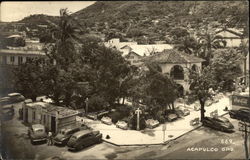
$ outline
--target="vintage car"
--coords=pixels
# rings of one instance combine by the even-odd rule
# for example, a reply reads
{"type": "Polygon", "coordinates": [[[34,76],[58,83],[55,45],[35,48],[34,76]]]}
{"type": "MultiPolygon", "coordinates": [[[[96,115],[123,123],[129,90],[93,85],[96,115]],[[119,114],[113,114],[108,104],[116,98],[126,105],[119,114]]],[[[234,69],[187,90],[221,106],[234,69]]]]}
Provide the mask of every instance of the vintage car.
{"type": "Polygon", "coordinates": [[[217,96],[219,97],[217,98],[223,98],[224,96],[224,94],[220,92],[220,94],[219,92],[217,96]]]}
{"type": "Polygon", "coordinates": [[[116,123],[116,127],[119,128],[127,130],[128,128],[128,123],[124,121],[121,120],[116,123]]]}
{"type": "Polygon", "coordinates": [[[4,97],[0,98],[0,105],[5,105],[10,104],[10,97],[4,97]]]}
{"type": "Polygon", "coordinates": [[[214,96],[212,100],[214,104],[215,103],[218,103],[219,101],[219,97],[218,96],[214,96]]]}
{"type": "Polygon", "coordinates": [[[100,119],[104,116],[105,116],[111,111],[107,111],[103,110],[101,111],[89,113],[86,115],[87,118],[95,120],[100,119]]]}
{"type": "Polygon", "coordinates": [[[169,113],[171,114],[168,114],[166,118],[167,120],[167,121],[171,122],[177,119],[178,119],[178,118],[177,114],[173,113],[169,113]]]}
{"type": "Polygon", "coordinates": [[[9,94],[8,95],[8,96],[0,98],[0,105],[7,105],[8,104],[20,102],[25,100],[25,97],[19,93],[11,93],[9,94]]]}
{"type": "Polygon", "coordinates": [[[47,140],[47,136],[44,125],[38,124],[34,124],[30,126],[28,130],[28,136],[30,137],[31,141],[31,143],[43,141],[46,141],[47,140]]]}
{"type": "Polygon", "coordinates": [[[185,106],[178,106],[175,111],[176,111],[177,116],[180,117],[186,116],[190,114],[190,110],[186,108],[183,107],[185,106]]]}
{"type": "Polygon", "coordinates": [[[53,140],[54,144],[62,145],[66,145],[70,137],[75,133],[81,130],[81,128],[79,127],[71,127],[73,128],[69,128],[61,129],[58,133],[54,138],[53,140]]]}
{"type": "Polygon", "coordinates": [[[209,99],[205,101],[205,106],[207,107],[212,105],[213,103],[214,102],[210,99],[209,99]]]}
{"type": "Polygon", "coordinates": [[[230,110],[229,113],[230,117],[234,119],[239,119],[237,120],[245,121],[250,123],[250,109],[245,108],[241,108],[238,110],[230,110]]]}
{"type": "Polygon", "coordinates": [[[67,144],[69,150],[77,151],[83,149],[85,147],[99,143],[103,142],[102,141],[102,134],[98,131],[85,130],[81,130],[73,134],[70,138],[67,144]]]}
{"type": "Polygon", "coordinates": [[[149,119],[145,121],[147,127],[151,129],[156,127],[160,124],[158,120],[150,119],[149,119]]]}
{"type": "Polygon", "coordinates": [[[7,95],[9,96],[7,97],[10,97],[10,101],[13,103],[15,103],[20,102],[25,100],[25,97],[19,93],[11,93],[7,95]]]}
{"type": "Polygon", "coordinates": [[[199,102],[195,102],[194,106],[194,110],[197,111],[199,111],[201,107],[199,102]]]}
{"type": "Polygon", "coordinates": [[[105,116],[101,118],[101,122],[105,124],[110,125],[112,124],[112,121],[110,117],[105,117],[105,116]]]}
{"type": "Polygon", "coordinates": [[[220,117],[212,117],[214,118],[209,117],[205,117],[203,121],[202,120],[203,125],[211,128],[225,132],[233,132],[234,130],[234,126],[232,124],[227,118],[219,116],[220,117]]]}
{"type": "Polygon", "coordinates": [[[1,119],[3,120],[7,120],[12,119],[12,118],[14,115],[15,113],[13,104],[12,106],[6,105],[7,106],[2,106],[1,109],[1,119]]]}

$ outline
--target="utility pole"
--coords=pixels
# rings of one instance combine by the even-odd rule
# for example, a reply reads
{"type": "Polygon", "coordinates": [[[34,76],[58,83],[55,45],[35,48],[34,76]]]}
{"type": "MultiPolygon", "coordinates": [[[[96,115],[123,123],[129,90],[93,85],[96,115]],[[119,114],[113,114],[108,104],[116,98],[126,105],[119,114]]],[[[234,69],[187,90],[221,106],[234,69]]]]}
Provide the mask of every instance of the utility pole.
{"type": "Polygon", "coordinates": [[[250,158],[249,156],[248,143],[249,138],[248,138],[250,134],[250,124],[249,124],[245,122],[239,122],[239,131],[242,131],[242,134],[244,138],[244,144],[245,150],[246,160],[249,160],[250,158]]]}
{"type": "Polygon", "coordinates": [[[88,113],[88,103],[89,101],[88,96],[85,100],[85,105],[86,103],[85,110],[85,115],[89,114],[88,113]]]}

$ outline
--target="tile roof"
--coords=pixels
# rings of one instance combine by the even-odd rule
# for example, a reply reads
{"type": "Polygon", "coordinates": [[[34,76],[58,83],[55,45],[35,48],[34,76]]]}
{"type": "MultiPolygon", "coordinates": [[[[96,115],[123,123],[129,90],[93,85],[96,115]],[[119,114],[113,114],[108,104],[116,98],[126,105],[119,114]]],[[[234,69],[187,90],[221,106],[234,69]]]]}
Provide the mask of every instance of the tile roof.
{"type": "Polygon", "coordinates": [[[189,55],[185,53],[172,49],[170,50],[165,50],[161,52],[154,54],[154,55],[143,58],[143,61],[153,62],[162,63],[199,63],[205,61],[204,59],[191,55],[189,55]]]}

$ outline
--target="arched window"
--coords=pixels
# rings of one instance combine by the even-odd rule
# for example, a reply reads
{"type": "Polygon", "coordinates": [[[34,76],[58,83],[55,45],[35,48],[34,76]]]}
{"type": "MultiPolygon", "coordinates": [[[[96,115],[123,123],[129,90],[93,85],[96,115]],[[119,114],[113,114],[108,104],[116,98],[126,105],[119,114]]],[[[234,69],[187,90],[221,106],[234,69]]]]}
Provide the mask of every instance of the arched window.
{"type": "Polygon", "coordinates": [[[178,65],[176,65],[172,67],[170,73],[170,75],[173,79],[178,80],[184,80],[184,71],[182,67],[178,65]]]}
{"type": "Polygon", "coordinates": [[[198,70],[198,66],[194,64],[193,64],[191,68],[193,71],[197,72],[198,70]]]}

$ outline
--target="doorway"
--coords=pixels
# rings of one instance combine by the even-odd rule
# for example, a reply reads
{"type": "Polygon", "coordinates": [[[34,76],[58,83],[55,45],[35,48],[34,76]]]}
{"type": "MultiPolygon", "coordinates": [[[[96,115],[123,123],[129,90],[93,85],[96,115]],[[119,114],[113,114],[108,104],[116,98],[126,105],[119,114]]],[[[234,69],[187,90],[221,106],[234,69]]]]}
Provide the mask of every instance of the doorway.
{"type": "Polygon", "coordinates": [[[25,108],[24,115],[24,123],[28,123],[28,108],[25,108]]]}
{"type": "Polygon", "coordinates": [[[52,116],[51,117],[51,132],[55,133],[56,131],[56,118],[52,116]]]}

